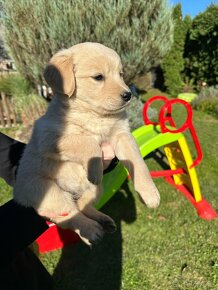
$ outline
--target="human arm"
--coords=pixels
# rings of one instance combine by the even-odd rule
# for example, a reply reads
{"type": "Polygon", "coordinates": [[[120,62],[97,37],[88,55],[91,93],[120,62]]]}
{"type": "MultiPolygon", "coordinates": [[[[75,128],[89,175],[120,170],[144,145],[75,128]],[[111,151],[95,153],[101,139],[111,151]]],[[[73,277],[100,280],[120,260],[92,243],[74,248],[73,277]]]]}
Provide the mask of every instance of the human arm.
{"type": "MultiPolygon", "coordinates": [[[[0,229],[1,233],[0,246],[1,250],[0,255],[1,260],[9,261],[19,251],[23,249],[30,244],[48,228],[45,220],[37,214],[33,208],[26,208],[22,206],[17,204],[14,200],[11,200],[6,203],[0,207],[0,229]]],[[[26,145],[9,137],[1,133],[0,134],[0,175],[9,185],[13,186],[15,181],[16,171],[25,146],[26,145]]]]}

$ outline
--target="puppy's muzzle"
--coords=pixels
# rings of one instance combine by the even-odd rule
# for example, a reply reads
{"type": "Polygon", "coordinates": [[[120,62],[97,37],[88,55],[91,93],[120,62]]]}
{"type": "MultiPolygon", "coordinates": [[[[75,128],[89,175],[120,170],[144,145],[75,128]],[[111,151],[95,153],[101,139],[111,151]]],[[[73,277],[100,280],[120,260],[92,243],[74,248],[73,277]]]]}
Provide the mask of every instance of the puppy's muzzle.
{"type": "Polygon", "coordinates": [[[131,99],[132,95],[131,92],[127,91],[125,91],[122,95],[121,93],[121,97],[123,101],[127,102],[131,99]]]}

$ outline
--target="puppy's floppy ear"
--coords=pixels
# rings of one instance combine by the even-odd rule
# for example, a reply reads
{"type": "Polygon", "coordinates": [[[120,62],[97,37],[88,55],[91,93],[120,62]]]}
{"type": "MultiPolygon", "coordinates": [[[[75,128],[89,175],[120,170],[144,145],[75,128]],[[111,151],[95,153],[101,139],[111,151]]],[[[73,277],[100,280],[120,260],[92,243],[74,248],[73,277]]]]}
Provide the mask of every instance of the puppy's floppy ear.
{"type": "Polygon", "coordinates": [[[73,70],[73,60],[72,55],[68,53],[70,52],[67,50],[63,50],[52,57],[44,72],[44,77],[49,86],[51,87],[54,93],[59,93],[68,95],[70,98],[73,94],[75,89],[75,78],[73,70]]]}

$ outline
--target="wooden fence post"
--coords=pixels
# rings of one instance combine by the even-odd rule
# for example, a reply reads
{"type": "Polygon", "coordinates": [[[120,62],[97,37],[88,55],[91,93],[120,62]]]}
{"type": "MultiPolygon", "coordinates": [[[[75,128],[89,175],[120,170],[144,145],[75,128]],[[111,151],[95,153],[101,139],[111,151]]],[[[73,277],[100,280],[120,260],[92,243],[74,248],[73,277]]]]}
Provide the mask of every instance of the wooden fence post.
{"type": "Polygon", "coordinates": [[[0,125],[3,127],[5,127],[6,123],[5,120],[3,107],[2,103],[1,94],[0,97],[0,125]]]}
{"type": "Polygon", "coordinates": [[[6,94],[2,92],[1,95],[2,99],[3,107],[5,113],[6,121],[6,125],[7,127],[11,127],[12,126],[10,113],[7,100],[6,95],[6,94]]]}
{"type": "Polygon", "coordinates": [[[17,126],[17,119],[16,114],[14,109],[13,104],[11,100],[11,97],[2,92],[0,94],[0,126],[5,127],[17,126]]]}

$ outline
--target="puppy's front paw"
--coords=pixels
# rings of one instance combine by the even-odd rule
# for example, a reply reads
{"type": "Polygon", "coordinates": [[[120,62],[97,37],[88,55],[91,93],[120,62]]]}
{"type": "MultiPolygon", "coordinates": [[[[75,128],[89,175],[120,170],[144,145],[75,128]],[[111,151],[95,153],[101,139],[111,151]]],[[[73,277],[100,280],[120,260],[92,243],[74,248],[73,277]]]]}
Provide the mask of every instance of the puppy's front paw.
{"type": "Polygon", "coordinates": [[[80,230],[75,230],[75,231],[80,237],[83,242],[90,246],[97,243],[102,239],[104,234],[104,230],[103,228],[98,222],[92,221],[83,228],[79,229],[80,230]]]}
{"type": "Polygon", "coordinates": [[[151,186],[144,186],[144,188],[137,188],[136,190],[138,193],[141,201],[147,205],[147,207],[152,208],[157,208],[159,206],[160,202],[160,195],[158,190],[154,184],[151,186]]]}
{"type": "Polygon", "coordinates": [[[105,231],[105,232],[109,233],[113,233],[115,232],[117,228],[115,223],[113,219],[106,215],[104,215],[99,221],[99,222],[102,226],[105,231]]]}

